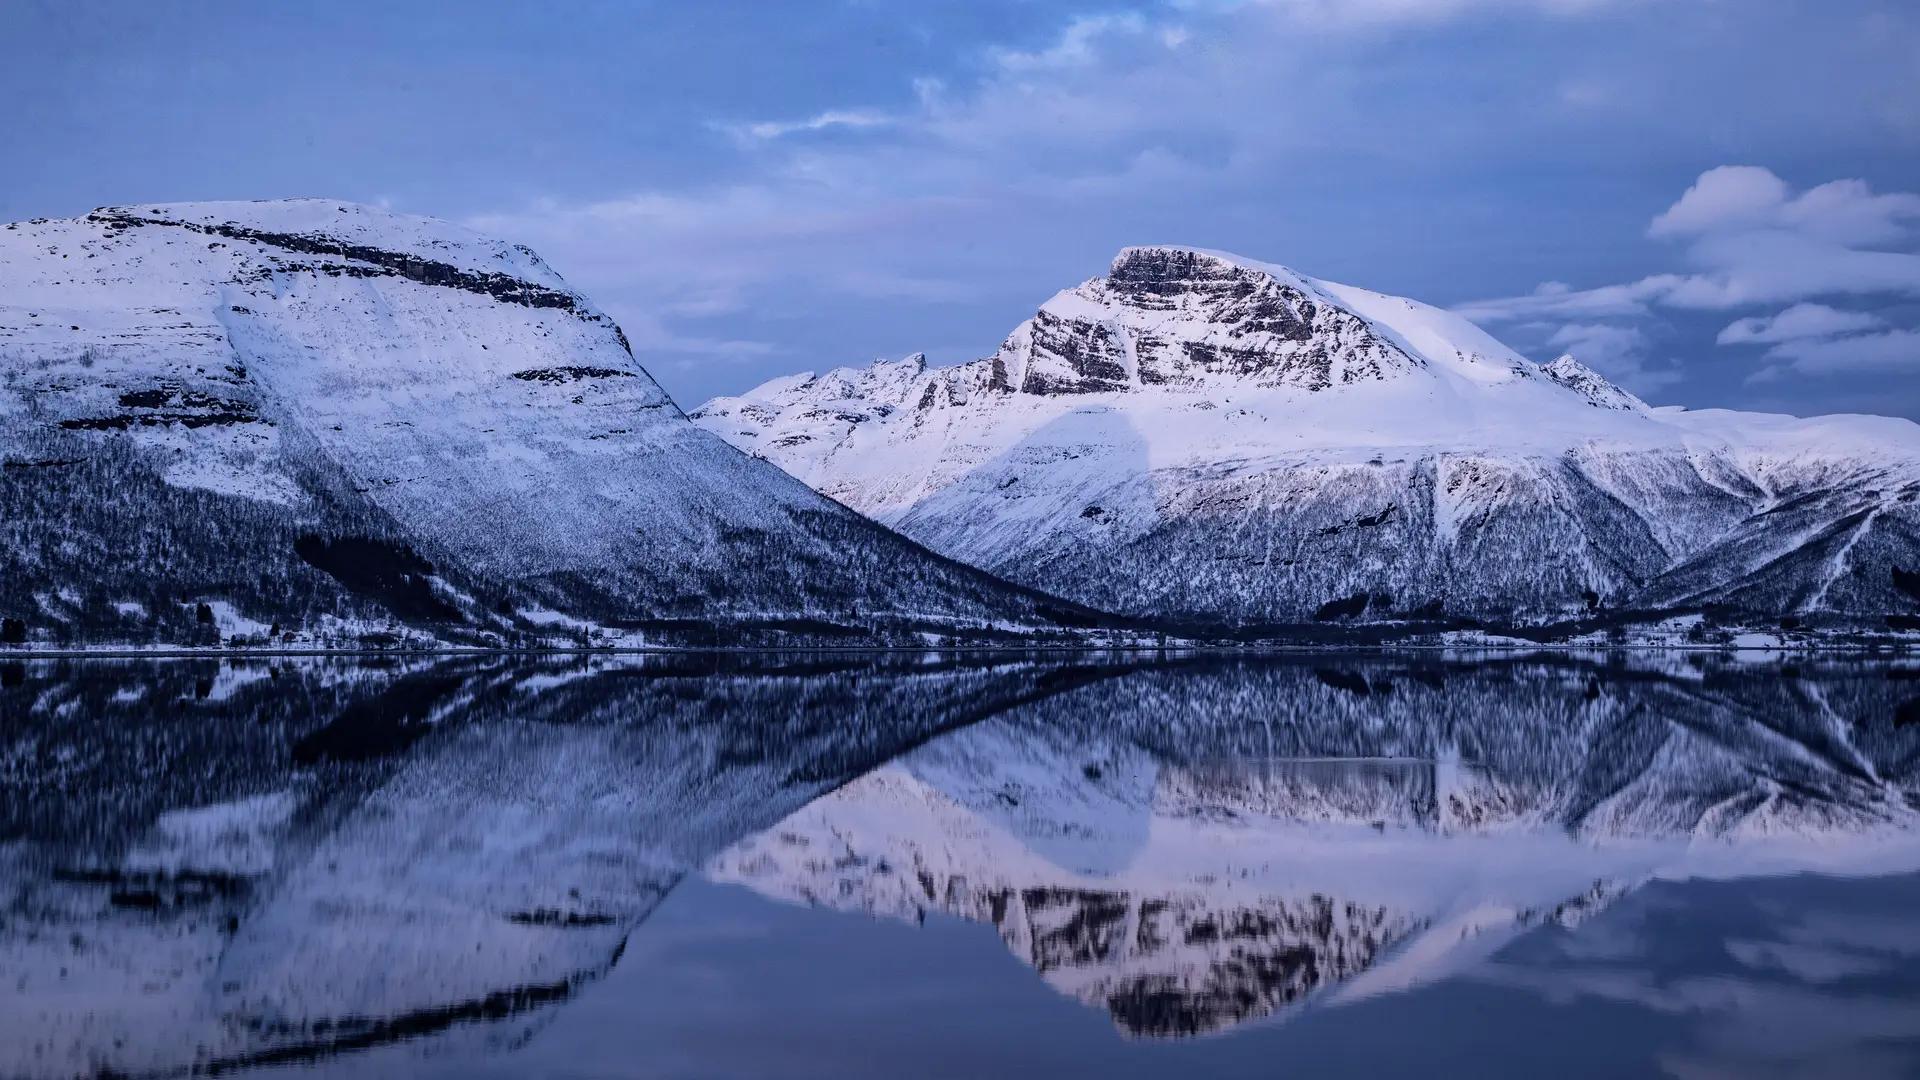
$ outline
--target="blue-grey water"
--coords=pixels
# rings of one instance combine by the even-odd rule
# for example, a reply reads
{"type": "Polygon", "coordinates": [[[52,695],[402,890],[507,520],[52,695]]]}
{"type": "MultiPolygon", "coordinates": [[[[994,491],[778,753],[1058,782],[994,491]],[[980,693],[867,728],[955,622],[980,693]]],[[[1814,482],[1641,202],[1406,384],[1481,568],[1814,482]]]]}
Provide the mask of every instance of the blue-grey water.
{"type": "Polygon", "coordinates": [[[1920,664],[1902,660],[1679,654],[852,654],[0,661],[0,1076],[873,1077],[924,1076],[1920,1076],[1920,664]]]}

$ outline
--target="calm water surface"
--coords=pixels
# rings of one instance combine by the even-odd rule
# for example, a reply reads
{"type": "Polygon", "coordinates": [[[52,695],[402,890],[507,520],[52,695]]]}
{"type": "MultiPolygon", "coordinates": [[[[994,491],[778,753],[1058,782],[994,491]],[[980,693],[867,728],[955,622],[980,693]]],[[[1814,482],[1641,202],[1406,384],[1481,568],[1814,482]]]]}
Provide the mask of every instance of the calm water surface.
{"type": "Polygon", "coordinates": [[[865,655],[516,658],[0,661],[0,1077],[231,1074],[483,1077],[1311,1076],[1920,1076],[1920,664],[1671,654],[1168,656],[865,655]]]}

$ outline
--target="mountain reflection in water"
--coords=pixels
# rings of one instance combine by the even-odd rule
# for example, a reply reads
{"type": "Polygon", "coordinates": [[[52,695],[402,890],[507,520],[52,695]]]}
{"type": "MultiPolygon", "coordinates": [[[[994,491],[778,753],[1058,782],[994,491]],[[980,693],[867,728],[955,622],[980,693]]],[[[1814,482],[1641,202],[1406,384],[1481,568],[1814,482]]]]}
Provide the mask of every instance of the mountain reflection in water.
{"type": "MultiPolygon", "coordinates": [[[[1534,927],[1578,925],[1652,882],[1767,878],[1807,871],[1853,877],[1920,871],[1920,682],[1906,665],[1833,660],[1766,665],[1707,655],[1221,656],[1063,654],[665,656],[0,662],[0,1076],[177,1075],[289,1063],[355,1068],[369,1050],[467,1062],[541,1050],[536,1033],[610,973],[665,899],[691,875],[784,901],[914,921],[940,914],[986,925],[1051,989],[1104,1012],[1124,1038],[1149,1039],[1259,1030],[1305,1003],[1354,1003],[1468,974],[1548,996],[1583,992],[1489,961],[1534,927]]],[[[1747,943],[1759,965],[1806,961],[1802,951],[1747,943]]]]}

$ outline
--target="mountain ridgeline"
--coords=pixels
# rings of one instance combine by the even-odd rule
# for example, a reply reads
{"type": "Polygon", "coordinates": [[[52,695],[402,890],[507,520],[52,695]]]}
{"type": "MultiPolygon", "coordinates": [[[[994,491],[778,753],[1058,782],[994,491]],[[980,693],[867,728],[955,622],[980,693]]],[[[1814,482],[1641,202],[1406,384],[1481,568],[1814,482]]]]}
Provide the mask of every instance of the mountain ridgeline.
{"type": "Polygon", "coordinates": [[[636,360],[621,329],[530,252],[445,223],[325,200],[105,208],[78,220],[16,222],[0,232],[0,644],[41,647],[245,644],[286,646],[723,643],[1027,639],[1086,623],[1089,613],[933,554],[694,427],[636,360]]]}
{"type": "Polygon", "coordinates": [[[636,360],[621,329],[528,250],[442,223],[321,199],[104,208],[78,220],[15,222],[0,235],[0,647],[888,644],[1134,639],[1148,629],[1192,636],[1393,633],[1449,628],[1577,628],[1682,615],[1711,622],[1906,632],[1920,629],[1920,426],[1876,417],[1790,417],[1652,407],[1570,357],[1537,366],[1452,314],[1233,256],[1168,246],[1122,251],[1107,275],[1052,297],[989,358],[937,369],[920,358],[782,379],[684,415],[636,360]]]}
{"type": "Polygon", "coordinates": [[[1309,278],[1281,266],[1188,248],[1152,247],[1123,250],[1106,275],[1052,297],[987,359],[932,368],[922,357],[784,378],[694,410],[694,421],[834,498],[951,557],[1106,611],[1223,625],[1460,624],[1594,627],[1684,614],[1693,624],[1920,630],[1920,425],[1874,416],[1797,417],[1651,406],[1569,356],[1535,365],[1456,315],[1403,299],[1309,278]]]}

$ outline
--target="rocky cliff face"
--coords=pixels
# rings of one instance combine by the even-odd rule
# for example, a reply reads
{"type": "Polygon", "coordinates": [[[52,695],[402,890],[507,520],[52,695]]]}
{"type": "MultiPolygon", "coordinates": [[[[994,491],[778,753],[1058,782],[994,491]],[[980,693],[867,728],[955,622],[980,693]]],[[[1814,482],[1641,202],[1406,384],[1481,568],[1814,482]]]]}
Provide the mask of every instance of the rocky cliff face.
{"type": "Polygon", "coordinates": [[[995,358],[1005,390],[1038,395],[1086,394],[1132,387],[1229,382],[1319,390],[1332,386],[1384,378],[1424,365],[1424,360],[1383,339],[1372,324],[1332,302],[1311,283],[1273,268],[1255,268],[1203,253],[1179,249],[1145,248],[1121,252],[1108,275],[1056,297],[1010,337],[995,358]]]}
{"type": "Polygon", "coordinates": [[[106,208],[79,220],[15,223],[0,233],[0,612],[29,644],[202,643],[235,639],[349,642],[390,637],[486,642],[524,636],[647,641],[693,623],[851,634],[1048,625],[1034,598],[933,556],[693,427],[631,354],[621,330],[532,253],[444,223],[324,200],[106,208]]]}
{"type": "Polygon", "coordinates": [[[957,559],[1109,609],[1247,623],[1417,619],[1444,616],[1543,622],[1611,611],[1709,608],[1747,619],[1838,616],[1875,625],[1911,626],[1920,603],[1920,428],[1906,421],[1854,416],[1810,419],[1651,407],[1570,357],[1535,366],[1460,318],[1415,302],[1307,278],[1280,266],[1185,248],[1122,251],[1107,275],[1053,297],[988,359],[936,369],[919,358],[777,380],[739,397],[715,399],[691,414],[696,422],[839,500],[957,559]]]}

